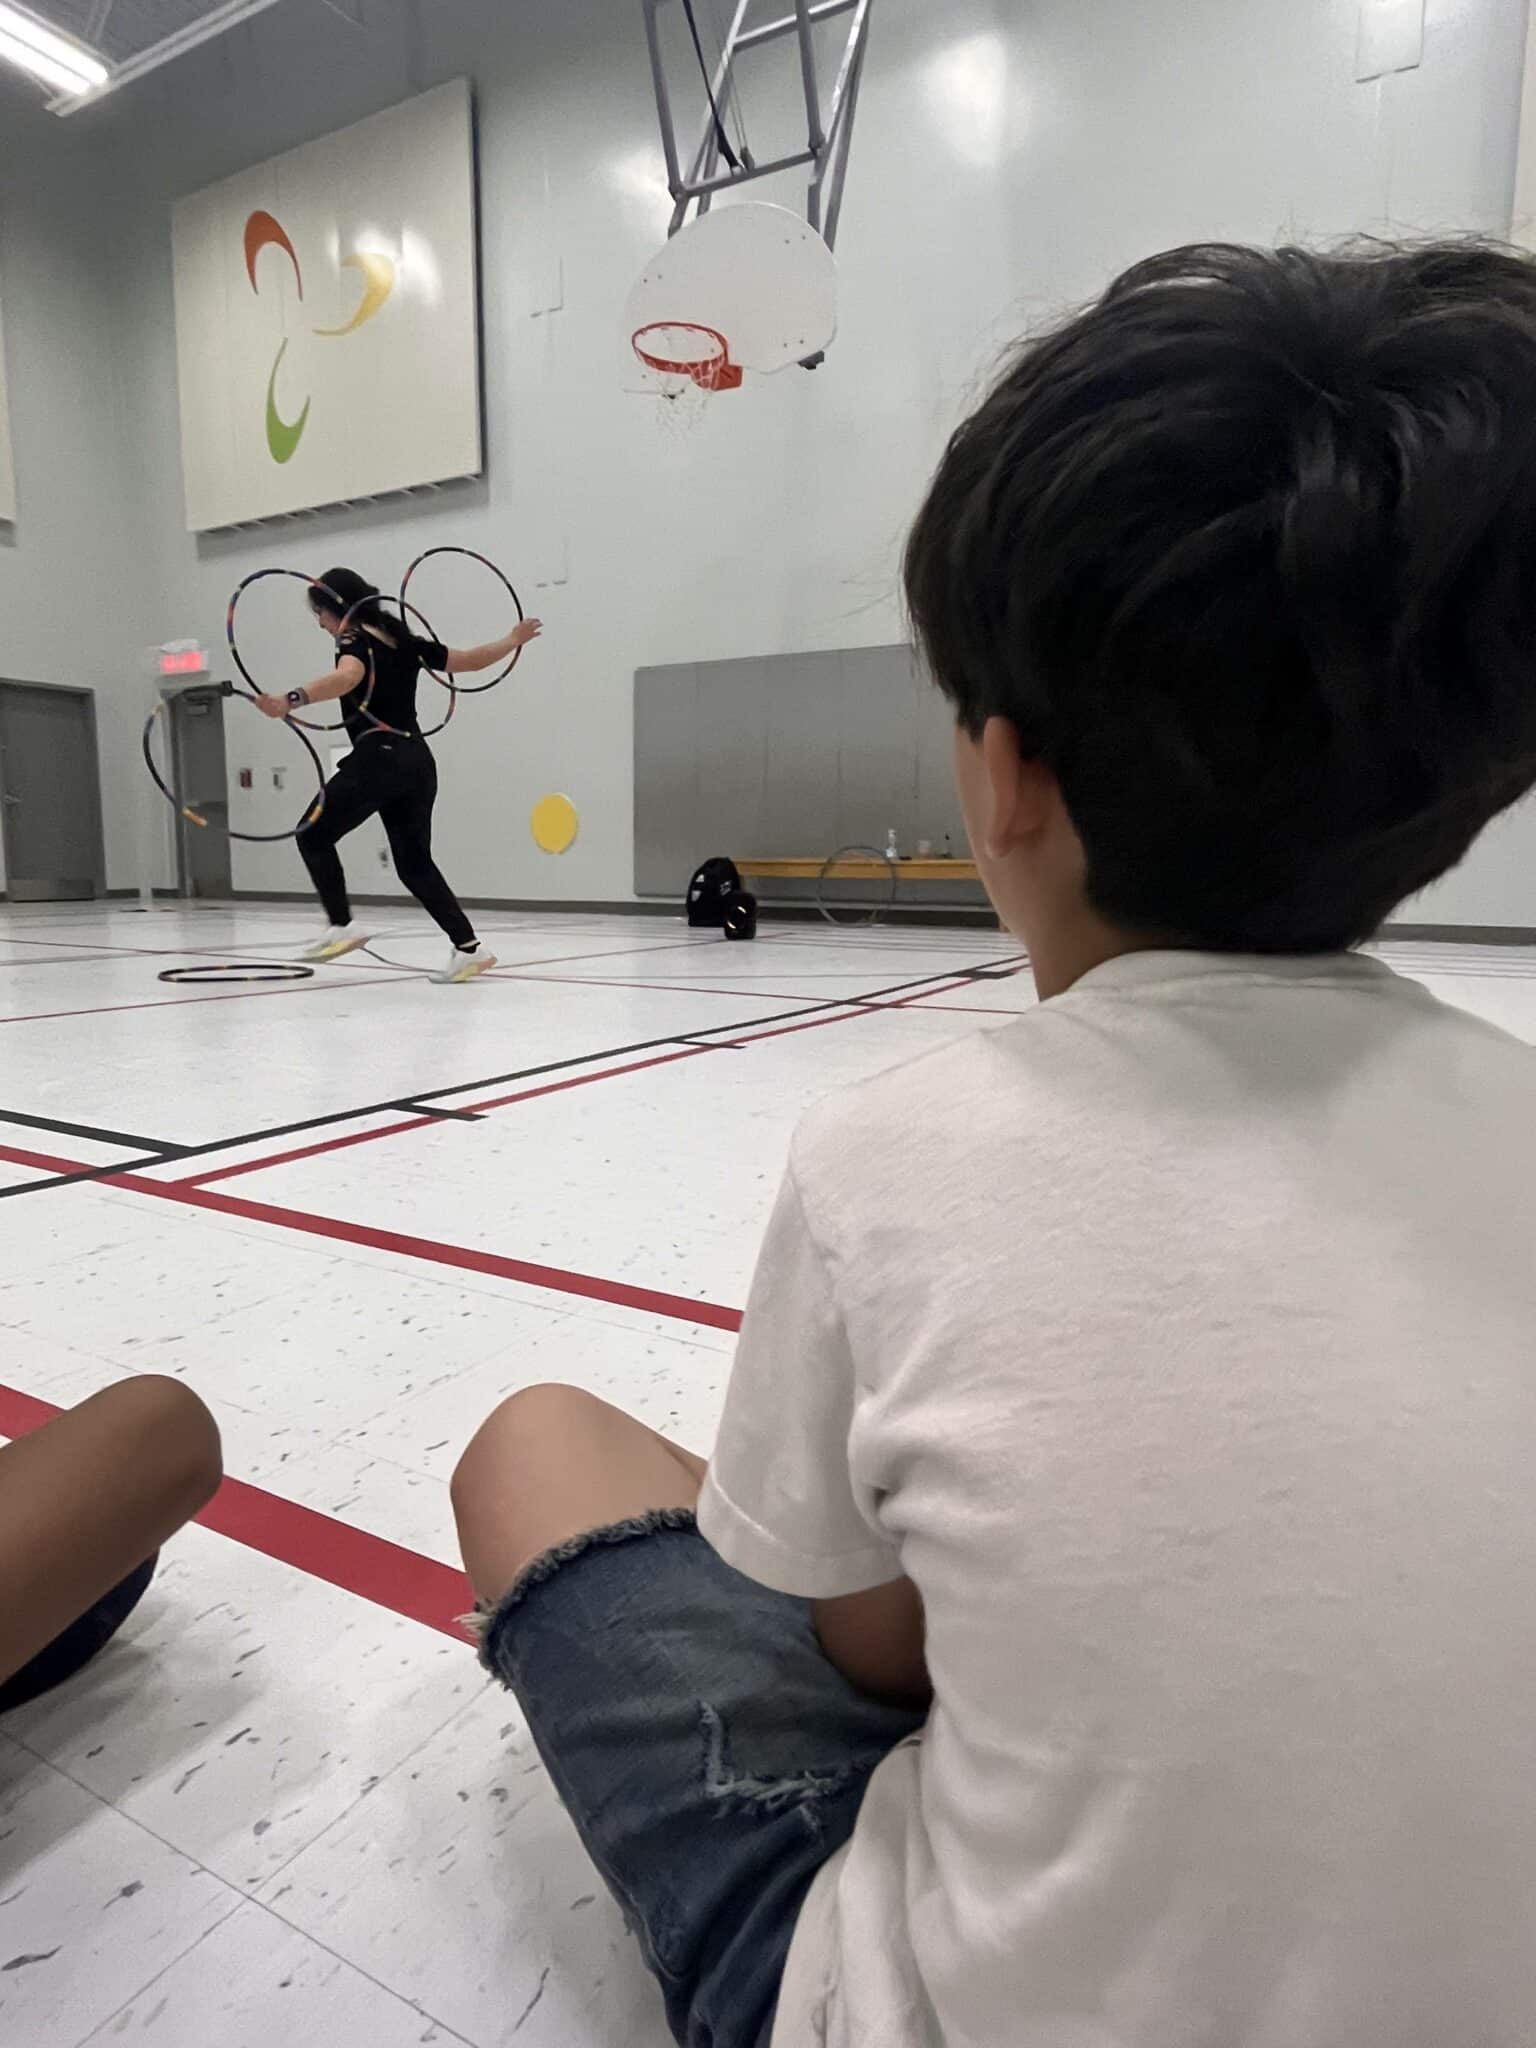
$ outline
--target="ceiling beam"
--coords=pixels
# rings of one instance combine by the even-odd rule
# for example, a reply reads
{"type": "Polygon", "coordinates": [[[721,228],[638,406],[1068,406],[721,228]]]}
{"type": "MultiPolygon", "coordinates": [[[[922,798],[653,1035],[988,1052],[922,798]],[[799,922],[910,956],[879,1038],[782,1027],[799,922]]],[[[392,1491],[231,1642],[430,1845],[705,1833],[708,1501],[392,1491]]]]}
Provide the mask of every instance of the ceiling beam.
{"type": "Polygon", "coordinates": [[[225,0],[207,14],[114,68],[106,84],[83,93],[58,97],[49,103],[50,111],[65,116],[78,112],[137,79],[144,76],[276,5],[279,0],[225,0]]]}

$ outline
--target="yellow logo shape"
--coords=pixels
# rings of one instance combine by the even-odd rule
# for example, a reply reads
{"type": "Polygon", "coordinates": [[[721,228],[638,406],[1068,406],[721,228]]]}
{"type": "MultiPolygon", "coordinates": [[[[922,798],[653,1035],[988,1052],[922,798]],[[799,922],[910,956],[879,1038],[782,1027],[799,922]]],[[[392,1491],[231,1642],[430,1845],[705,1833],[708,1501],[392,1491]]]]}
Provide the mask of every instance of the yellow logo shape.
{"type": "Polygon", "coordinates": [[[341,259],[341,267],[354,269],[362,275],[364,282],[363,292],[354,313],[344,324],[336,327],[312,329],[315,335],[325,337],[339,337],[353,332],[380,310],[392,291],[396,275],[396,265],[391,257],[371,252],[354,252],[341,259]]]}
{"type": "MultiPolygon", "coordinates": [[[[354,252],[341,259],[341,267],[355,269],[363,279],[362,295],[351,317],[341,326],[311,329],[316,336],[334,338],[352,333],[379,311],[393,291],[398,268],[392,258],[373,252],[354,252]]],[[[253,293],[259,292],[256,273],[258,256],[267,246],[281,249],[292,265],[298,298],[303,300],[303,281],[298,256],[283,226],[268,211],[258,209],[248,216],[242,233],[245,265],[253,293]]],[[[289,461],[296,451],[308,422],[311,403],[307,397],[296,421],[284,421],[276,402],[277,376],[289,342],[285,336],[274,361],[266,393],[266,437],[270,455],[279,465],[289,461]]]]}

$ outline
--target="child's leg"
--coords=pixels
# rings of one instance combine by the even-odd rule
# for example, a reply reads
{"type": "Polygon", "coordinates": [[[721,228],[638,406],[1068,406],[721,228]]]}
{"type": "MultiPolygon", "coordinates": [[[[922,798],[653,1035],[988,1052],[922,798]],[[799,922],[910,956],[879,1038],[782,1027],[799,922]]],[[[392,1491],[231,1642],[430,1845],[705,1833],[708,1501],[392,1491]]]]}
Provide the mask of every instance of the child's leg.
{"type": "Polygon", "coordinates": [[[462,1457],[453,1478],[452,1495],[465,1566],[480,1601],[493,1606],[534,1560],[584,1532],[661,1510],[694,1508],[707,1463],[599,1398],[567,1386],[539,1385],[509,1397],[492,1412],[462,1457]]]}
{"type": "Polygon", "coordinates": [[[137,1595],[123,1583],[212,1496],[221,1478],[220,1437],[212,1416],[196,1395],[176,1380],[145,1375],[125,1379],[26,1437],[0,1448],[0,1683],[11,1678],[107,1596],[122,1588],[121,1620],[137,1595]]]}
{"type": "Polygon", "coordinates": [[[725,1566],[692,1523],[706,1464],[592,1395],[540,1386],[506,1400],[477,1434],[454,1476],[454,1499],[466,1563],[486,1611],[482,1660],[516,1696],[554,1785],[659,1980],[675,2039],[689,2048],[763,2048],[800,1908],[818,1872],[850,1835],[868,1779],[892,1747],[920,1729],[922,1717],[864,1698],[822,1654],[809,1603],[773,1593],[725,1566]]]}

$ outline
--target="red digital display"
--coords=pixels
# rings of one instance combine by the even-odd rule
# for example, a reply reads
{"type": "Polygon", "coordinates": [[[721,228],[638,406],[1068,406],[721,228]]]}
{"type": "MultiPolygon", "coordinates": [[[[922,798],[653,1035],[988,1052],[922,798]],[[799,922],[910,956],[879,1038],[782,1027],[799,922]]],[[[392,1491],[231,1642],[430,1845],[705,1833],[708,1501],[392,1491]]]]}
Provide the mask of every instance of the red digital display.
{"type": "Polygon", "coordinates": [[[207,657],[201,650],[193,649],[183,651],[161,652],[158,657],[159,672],[165,676],[202,673],[207,669],[207,657]]]}

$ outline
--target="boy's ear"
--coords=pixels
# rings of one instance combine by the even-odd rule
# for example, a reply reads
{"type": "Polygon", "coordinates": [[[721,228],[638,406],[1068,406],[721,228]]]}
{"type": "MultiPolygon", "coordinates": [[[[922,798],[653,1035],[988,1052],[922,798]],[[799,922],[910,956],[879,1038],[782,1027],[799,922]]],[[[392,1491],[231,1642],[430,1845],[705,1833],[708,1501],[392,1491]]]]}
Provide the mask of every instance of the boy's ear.
{"type": "Polygon", "coordinates": [[[1024,754],[1016,726],[1004,717],[991,717],[983,729],[980,746],[986,809],[981,828],[986,856],[999,861],[1036,839],[1050,822],[1061,800],[1055,777],[1041,759],[1024,754]]]}

